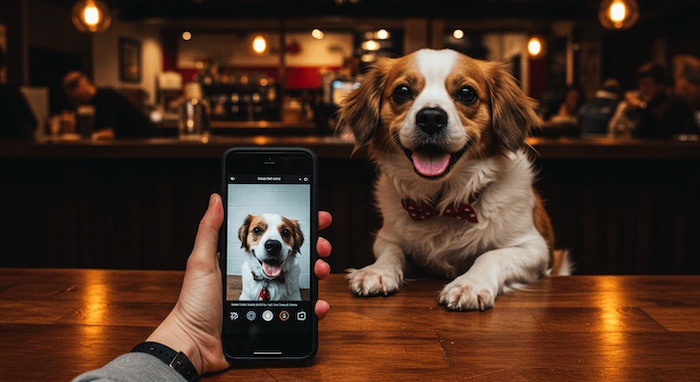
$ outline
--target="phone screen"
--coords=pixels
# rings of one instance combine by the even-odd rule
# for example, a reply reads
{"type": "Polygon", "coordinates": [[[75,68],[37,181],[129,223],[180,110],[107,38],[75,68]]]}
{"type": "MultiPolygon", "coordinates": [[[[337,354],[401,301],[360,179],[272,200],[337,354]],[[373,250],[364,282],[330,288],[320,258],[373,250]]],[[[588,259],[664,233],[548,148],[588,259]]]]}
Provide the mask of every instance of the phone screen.
{"type": "Polygon", "coordinates": [[[224,323],[223,338],[225,354],[231,358],[244,358],[303,359],[312,357],[316,348],[317,324],[313,308],[317,298],[316,280],[312,270],[316,257],[315,248],[317,224],[317,213],[315,203],[315,156],[310,151],[297,149],[232,149],[224,157],[225,195],[225,240],[222,244],[222,270],[225,275],[224,286],[224,323]]]}

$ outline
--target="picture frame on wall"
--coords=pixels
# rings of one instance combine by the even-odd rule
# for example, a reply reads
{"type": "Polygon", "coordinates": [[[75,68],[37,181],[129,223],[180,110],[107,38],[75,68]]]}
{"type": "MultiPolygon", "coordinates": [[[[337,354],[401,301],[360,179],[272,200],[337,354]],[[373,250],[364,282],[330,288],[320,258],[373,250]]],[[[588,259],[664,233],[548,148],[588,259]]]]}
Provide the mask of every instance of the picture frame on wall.
{"type": "Polygon", "coordinates": [[[139,41],[123,37],[119,38],[119,64],[120,80],[124,82],[133,82],[137,83],[141,81],[141,44],[139,41]]]}

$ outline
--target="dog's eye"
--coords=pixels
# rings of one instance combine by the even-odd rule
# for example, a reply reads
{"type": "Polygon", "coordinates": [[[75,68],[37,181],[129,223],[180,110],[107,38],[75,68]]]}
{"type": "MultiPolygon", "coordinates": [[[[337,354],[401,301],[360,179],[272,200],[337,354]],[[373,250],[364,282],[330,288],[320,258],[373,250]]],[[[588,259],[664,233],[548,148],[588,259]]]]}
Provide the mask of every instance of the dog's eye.
{"type": "Polygon", "coordinates": [[[406,85],[400,85],[395,88],[393,93],[393,97],[397,102],[401,103],[405,102],[411,98],[411,89],[406,85]]]}
{"type": "Polygon", "coordinates": [[[263,232],[261,228],[259,227],[254,227],[252,231],[252,232],[255,236],[259,236],[262,235],[263,232]]]}
{"type": "Polygon", "coordinates": [[[289,237],[291,236],[291,232],[290,230],[285,228],[286,229],[283,229],[281,233],[284,238],[289,237]]]}
{"type": "Polygon", "coordinates": [[[463,86],[459,91],[457,95],[457,99],[464,104],[468,105],[474,103],[477,99],[477,95],[475,89],[469,86],[463,86]]]}

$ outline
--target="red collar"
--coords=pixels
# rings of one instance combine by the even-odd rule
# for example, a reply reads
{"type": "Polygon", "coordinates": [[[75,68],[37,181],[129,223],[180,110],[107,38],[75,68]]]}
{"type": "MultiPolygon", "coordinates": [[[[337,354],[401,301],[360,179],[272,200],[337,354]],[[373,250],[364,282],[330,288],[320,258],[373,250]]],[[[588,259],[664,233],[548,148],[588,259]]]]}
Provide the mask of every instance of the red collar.
{"type": "Polygon", "coordinates": [[[279,282],[283,284],[285,280],[283,275],[277,276],[276,278],[272,279],[267,278],[263,277],[259,278],[252,270],[251,273],[255,281],[263,281],[263,286],[260,291],[258,297],[258,301],[270,301],[271,297],[268,287],[270,281],[275,281],[279,282]]]}

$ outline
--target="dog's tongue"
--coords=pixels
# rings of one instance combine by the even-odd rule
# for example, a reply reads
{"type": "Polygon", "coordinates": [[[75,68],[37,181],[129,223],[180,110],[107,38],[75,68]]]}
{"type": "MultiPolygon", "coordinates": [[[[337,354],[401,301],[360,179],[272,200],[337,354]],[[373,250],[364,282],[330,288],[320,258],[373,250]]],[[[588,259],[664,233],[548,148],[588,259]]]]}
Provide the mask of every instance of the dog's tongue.
{"type": "Polygon", "coordinates": [[[264,273],[269,277],[276,277],[280,274],[282,270],[281,268],[281,264],[271,264],[267,262],[263,262],[262,264],[264,273]]]}
{"type": "Polygon", "coordinates": [[[450,160],[450,153],[438,153],[440,154],[412,152],[412,158],[415,169],[422,175],[431,177],[441,175],[448,168],[450,160]]]}

